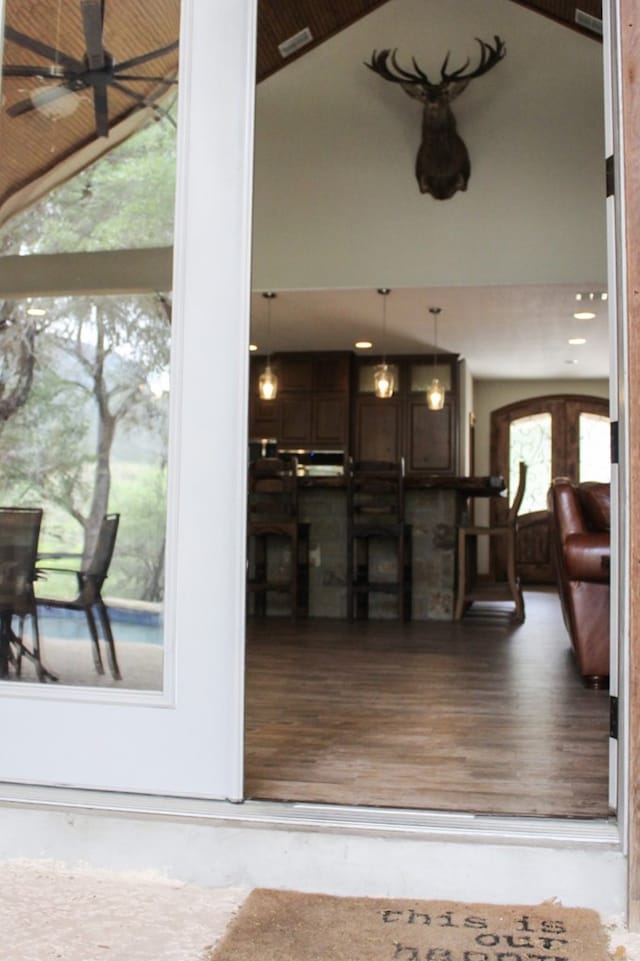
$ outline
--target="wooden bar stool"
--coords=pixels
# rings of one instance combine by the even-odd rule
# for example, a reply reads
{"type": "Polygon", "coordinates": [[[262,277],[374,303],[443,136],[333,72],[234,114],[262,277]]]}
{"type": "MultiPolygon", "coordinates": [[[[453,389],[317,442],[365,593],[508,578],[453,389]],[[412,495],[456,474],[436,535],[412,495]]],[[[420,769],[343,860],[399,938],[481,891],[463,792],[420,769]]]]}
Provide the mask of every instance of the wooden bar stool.
{"type": "Polygon", "coordinates": [[[411,620],[412,590],[411,553],[411,527],[404,522],[404,502],[403,473],[401,462],[351,462],[348,481],[347,611],[349,620],[369,618],[369,598],[371,594],[389,594],[397,597],[396,615],[405,620],[411,620]],[[392,576],[385,576],[372,561],[375,549],[386,553],[394,568],[392,576]]]}
{"type": "Polygon", "coordinates": [[[455,619],[460,620],[473,602],[514,601],[513,617],[517,623],[522,623],[525,618],[524,600],[519,579],[516,572],[516,548],[517,520],[526,485],[527,464],[520,462],[518,486],[512,503],[503,522],[492,526],[462,525],[458,528],[458,577],[455,619]],[[477,541],[482,535],[490,539],[500,539],[505,546],[505,556],[506,578],[496,582],[480,583],[477,577],[477,541]]]}
{"type": "Polygon", "coordinates": [[[306,616],[308,611],[309,565],[309,524],[298,521],[297,478],[295,458],[260,458],[250,465],[248,492],[248,527],[247,594],[254,597],[253,612],[265,616],[268,612],[268,594],[272,593],[288,597],[290,616],[306,616]]]}

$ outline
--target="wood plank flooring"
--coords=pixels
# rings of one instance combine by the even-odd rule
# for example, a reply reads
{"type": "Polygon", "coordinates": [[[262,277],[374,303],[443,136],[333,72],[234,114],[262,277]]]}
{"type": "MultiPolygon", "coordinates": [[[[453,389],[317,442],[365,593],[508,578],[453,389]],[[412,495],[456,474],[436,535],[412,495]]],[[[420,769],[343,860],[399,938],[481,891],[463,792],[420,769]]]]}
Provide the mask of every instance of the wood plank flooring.
{"type": "Polygon", "coordinates": [[[472,615],[457,623],[377,621],[350,623],[332,620],[249,619],[247,642],[245,797],[252,798],[500,814],[592,818],[608,815],[608,692],[585,690],[577,672],[555,592],[527,592],[525,624],[515,627],[504,612],[472,615]]]}

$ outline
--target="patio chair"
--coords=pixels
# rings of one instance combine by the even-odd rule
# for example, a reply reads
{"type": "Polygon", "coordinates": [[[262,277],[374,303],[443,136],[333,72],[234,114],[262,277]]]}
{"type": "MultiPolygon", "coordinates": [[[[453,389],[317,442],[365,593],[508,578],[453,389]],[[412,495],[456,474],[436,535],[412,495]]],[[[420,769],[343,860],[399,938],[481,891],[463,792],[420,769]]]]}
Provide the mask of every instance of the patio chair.
{"type": "MultiPolygon", "coordinates": [[[[121,680],[121,674],[117,659],[115,644],[108,611],[101,594],[102,587],[107,576],[115,545],[120,515],[115,513],[105,515],[102,521],[95,550],[90,563],[85,569],[63,569],[55,567],[38,567],[38,573],[61,573],[73,575],[76,579],[77,595],[71,598],[65,599],[42,596],[39,592],[36,597],[37,606],[84,612],[91,636],[94,662],[97,674],[104,674],[104,669],[93,608],[97,609],[104,635],[111,673],[114,679],[121,680]]],[[[72,554],[55,554],[56,559],[79,557],[72,554]]]]}
{"type": "Polygon", "coordinates": [[[9,677],[9,665],[14,664],[16,678],[21,674],[22,656],[26,657],[34,663],[39,680],[57,680],[56,676],[46,670],[41,659],[37,613],[33,585],[36,575],[36,562],[38,542],[43,510],[35,508],[0,507],[0,678],[9,677]],[[24,624],[27,616],[31,616],[32,634],[32,646],[28,647],[24,641],[24,624]],[[17,634],[13,629],[17,618],[17,634]]]}

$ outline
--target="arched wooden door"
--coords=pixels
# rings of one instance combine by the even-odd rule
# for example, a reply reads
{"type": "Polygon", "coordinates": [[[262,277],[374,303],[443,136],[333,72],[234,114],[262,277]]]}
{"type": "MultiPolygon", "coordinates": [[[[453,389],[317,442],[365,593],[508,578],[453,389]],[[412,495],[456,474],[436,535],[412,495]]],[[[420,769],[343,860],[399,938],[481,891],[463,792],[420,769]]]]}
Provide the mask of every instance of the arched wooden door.
{"type": "MultiPolygon", "coordinates": [[[[518,460],[525,460],[528,466],[527,485],[521,510],[517,549],[518,573],[524,583],[553,583],[555,579],[550,546],[548,510],[546,504],[546,493],[553,477],[564,476],[576,481],[608,479],[610,459],[609,440],[609,404],[606,398],[578,395],[550,395],[523,400],[493,411],[491,415],[491,472],[508,478],[509,496],[514,492],[518,460]]],[[[496,524],[507,511],[508,501],[494,498],[491,505],[491,522],[496,524]]],[[[502,561],[498,552],[491,559],[491,572],[500,577],[502,561]]]]}

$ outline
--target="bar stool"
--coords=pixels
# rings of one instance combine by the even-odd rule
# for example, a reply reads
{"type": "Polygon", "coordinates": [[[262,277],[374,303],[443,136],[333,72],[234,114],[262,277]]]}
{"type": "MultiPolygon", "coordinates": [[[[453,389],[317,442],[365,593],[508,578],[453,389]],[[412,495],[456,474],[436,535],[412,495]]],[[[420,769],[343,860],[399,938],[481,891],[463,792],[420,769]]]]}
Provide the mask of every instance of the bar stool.
{"type": "Polygon", "coordinates": [[[309,562],[309,524],[298,521],[296,458],[262,457],[250,465],[248,490],[247,561],[247,594],[254,597],[253,612],[265,616],[268,612],[268,594],[272,593],[288,597],[291,617],[306,616],[308,612],[309,562]]]}
{"type": "Polygon", "coordinates": [[[506,600],[514,603],[513,618],[517,624],[525,621],[525,608],[521,585],[516,570],[516,539],[518,527],[518,514],[524,495],[526,483],[527,465],[523,462],[519,462],[518,486],[511,505],[501,523],[489,526],[461,525],[458,530],[458,576],[457,595],[454,619],[458,621],[475,601],[493,602],[506,600]],[[481,536],[500,541],[504,544],[506,576],[502,581],[483,584],[477,580],[477,541],[481,536]]]}
{"type": "Polygon", "coordinates": [[[349,620],[369,618],[369,595],[374,594],[389,594],[397,597],[396,615],[405,620],[411,620],[412,588],[411,551],[411,526],[404,522],[404,496],[402,463],[369,461],[351,462],[348,482],[347,615],[349,620]],[[383,567],[393,566],[392,576],[386,576],[383,567]]]}

